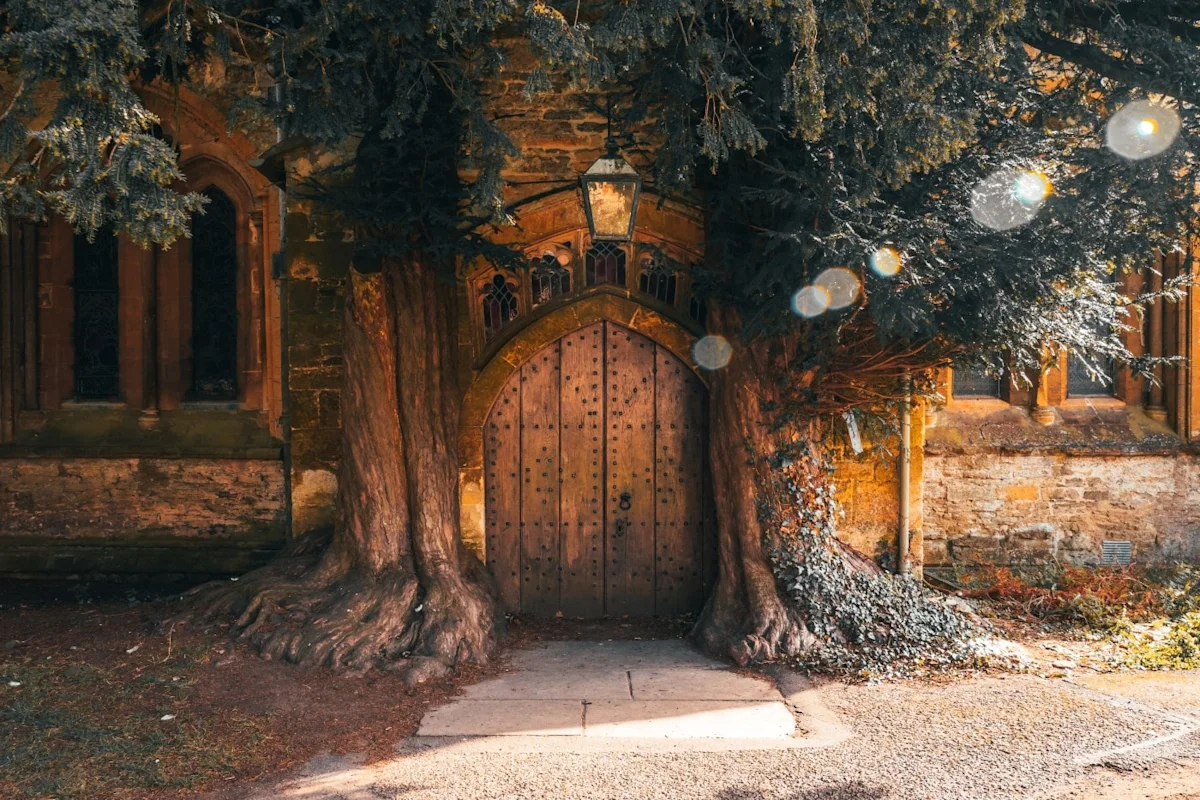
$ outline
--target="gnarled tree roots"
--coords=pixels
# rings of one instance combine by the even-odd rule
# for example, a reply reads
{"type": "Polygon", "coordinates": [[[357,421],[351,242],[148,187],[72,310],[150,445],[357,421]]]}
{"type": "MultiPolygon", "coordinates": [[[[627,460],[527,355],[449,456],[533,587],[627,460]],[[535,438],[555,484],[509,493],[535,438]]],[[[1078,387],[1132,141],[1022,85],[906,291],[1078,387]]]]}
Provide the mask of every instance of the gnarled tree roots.
{"type": "Polygon", "coordinates": [[[315,559],[311,556],[284,556],[235,580],[210,583],[188,592],[187,609],[172,621],[202,623],[232,620],[233,636],[252,645],[266,659],[280,659],[301,665],[362,672],[374,667],[402,671],[405,680],[412,685],[445,674],[461,663],[485,663],[495,645],[498,633],[493,604],[485,585],[454,573],[432,576],[425,581],[411,571],[401,569],[375,575],[343,566],[332,558],[315,559]]]}

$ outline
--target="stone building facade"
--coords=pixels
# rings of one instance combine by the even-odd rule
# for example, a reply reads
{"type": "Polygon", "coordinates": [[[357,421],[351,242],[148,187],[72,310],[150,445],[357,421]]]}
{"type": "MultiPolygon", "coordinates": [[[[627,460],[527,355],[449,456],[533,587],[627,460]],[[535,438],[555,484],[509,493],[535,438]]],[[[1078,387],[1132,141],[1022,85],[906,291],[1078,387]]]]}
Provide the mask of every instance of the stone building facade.
{"type": "MultiPolygon", "coordinates": [[[[145,102],[160,113],[164,136],[178,147],[189,187],[211,197],[202,234],[166,250],[143,251],[122,239],[83,241],[61,221],[13,226],[0,243],[0,575],[207,574],[238,572],[263,561],[288,541],[332,526],[341,444],[341,336],[344,288],[354,243],[341,230],[329,230],[284,188],[314,165],[264,136],[229,135],[217,104],[185,92],[179,109],[150,87],[145,102]]],[[[524,156],[507,173],[518,224],[495,235],[523,251],[530,267],[510,272],[485,263],[463,264],[459,289],[461,519],[464,539],[498,573],[531,554],[508,548],[505,524],[584,529],[621,518],[623,535],[661,537],[671,562],[702,585],[711,566],[704,531],[711,524],[704,451],[704,375],[691,361],[690,346],[704,334],[706,308],[691,284],[705,249],[702,210],[644,194],[632,243],[591,243],[576,180],[602,152],[605,121],[569,94],[530,104],[518,63],[491,95],[524,156]],[[609,469],[539,483],[529,464],[589,452],[586,440],[566,444],[571,425],[587,432],[591,413],[606,414],[609,388],[630,384],[652,397],[624,445],[607,432],[596,448],[626,447],[643,488],[623,490],[609,469]],[[588,343],[602,369],[570,349],[588,343]],[[597,383],[576,386],[571,380],[595,369],[597,383]],[[539,440],[542,425],[558,425],[558,435],[539,440]],[[526,511],[551,496],[552,511],[526,511]],[[635,354],[608,361],[618,345],[635,354]]],[[[1134,561],[1200,557],[1200,506],[1191,441],[1200,435],[1200,409],[1193,402],[1196,378],[1185,362],[1167,369],[1156,386],[1118,374],[1110,392],[1062,359],[1034,378],[1029,392],[980,376],[943,374],[944,405],[914,410],[909,496],[912,558],[929,564],[1056,558],[1092,563],[1128,544],[1134,561]]],[[[838,492],[846,512],[840,533],[860,550],[894,564],[901,495],[895,442],[838,459],[838,492]]],[[[1199,328],[1194,296],[1181,305],[1158,309],[1129,343],[1161,354],[1189,356],[1199,328]]],[[[678,602],[692,603],[686,579],[678,602]]]]}

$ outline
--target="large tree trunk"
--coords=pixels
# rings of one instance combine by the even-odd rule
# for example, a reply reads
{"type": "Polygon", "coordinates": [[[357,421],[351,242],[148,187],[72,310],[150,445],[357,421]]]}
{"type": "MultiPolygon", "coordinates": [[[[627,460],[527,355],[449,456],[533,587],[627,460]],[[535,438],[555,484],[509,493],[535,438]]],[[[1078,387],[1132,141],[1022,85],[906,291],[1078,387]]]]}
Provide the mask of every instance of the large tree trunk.
{"type": "MultiPolygon", "coordinates": [[[[778,521],[798,504],[821,508],[821,515],[832,514],[832,479],[821,458],[788,458],[791,485],[803,487],[800,498],[791,490],[782,490],[774,461],[780,451],[823,452],[819,426],[811,419],[789,424],[775,417],[782,404],[777,382],[784,375],[792,382],[805,380],[761,344],[747,344],[740,339],[737,315],[714,308],[709,328],[724,334],[734,349],[728,365],[710,374],[710,456],[718,529],[718,573],[715,587],[701,614],[693,635],[704,649],[742,665],[798,656],[821,644],[807,624],[808,614],[783,592],[768,553],[785,545],[778,521]]],[[[882,571],[870,560],[829,536],[822,537],[816,545],[827,548],[846,571],[877,575],[882,571]]]]}
{"type": "Polygon", "coordinates": [[[382,272],[366,276],[352,271],[347,290],[344,331],[343,450],[333,539],[321,555],[287,555],[235,582],[199,588],[198,613],[206,620],[234,614],[236,632],[268,656],[300,663],[362,669],[377,663],[403,668],[413,682],[437,675],[463,661],[484,662],[494,647],[502,620],[490,581],[481,563],[461,544],[456,445],[459,398],[453,362],[454,287],[439,280],[436,270],[417,255],[406,259],[385,261],[382,272]]]}

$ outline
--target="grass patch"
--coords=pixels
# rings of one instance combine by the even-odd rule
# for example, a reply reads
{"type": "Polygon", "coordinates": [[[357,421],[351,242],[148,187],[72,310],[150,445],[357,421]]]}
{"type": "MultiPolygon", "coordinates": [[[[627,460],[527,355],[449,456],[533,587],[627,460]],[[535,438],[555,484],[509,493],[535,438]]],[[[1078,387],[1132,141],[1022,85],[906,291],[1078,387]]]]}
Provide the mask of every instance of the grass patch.
{"type": "Polygon", "coordinates": [[[158,664],[103,667],[63,655],[14,658],[11,651],[0,650],[0,798],[116,798],[144,796],[148,790],[183,789],[217,778],[239,775],[255,766],[257,747],[268,735],[263,721],[215,709],[194,712],[189,702],[195,672],[207,656],[203,651],[178,653],[158,664]]]}

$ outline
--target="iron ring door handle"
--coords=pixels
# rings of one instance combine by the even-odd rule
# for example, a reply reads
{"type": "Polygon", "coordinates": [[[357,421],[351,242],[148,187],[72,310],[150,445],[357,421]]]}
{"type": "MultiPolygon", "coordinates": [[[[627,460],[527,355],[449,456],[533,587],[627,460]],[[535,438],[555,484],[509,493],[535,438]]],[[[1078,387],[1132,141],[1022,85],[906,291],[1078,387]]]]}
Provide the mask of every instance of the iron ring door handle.
{"type": "Polygon", "coordinates": [[[623,492],[619,497],[619,506],[620,510],[627,511],[631,509],[631,494],[628,492],[623,492]]]}

